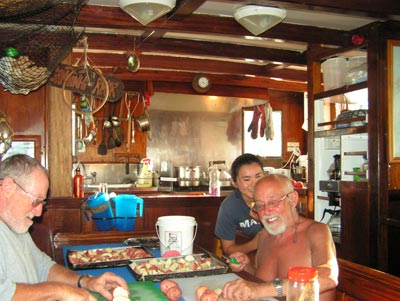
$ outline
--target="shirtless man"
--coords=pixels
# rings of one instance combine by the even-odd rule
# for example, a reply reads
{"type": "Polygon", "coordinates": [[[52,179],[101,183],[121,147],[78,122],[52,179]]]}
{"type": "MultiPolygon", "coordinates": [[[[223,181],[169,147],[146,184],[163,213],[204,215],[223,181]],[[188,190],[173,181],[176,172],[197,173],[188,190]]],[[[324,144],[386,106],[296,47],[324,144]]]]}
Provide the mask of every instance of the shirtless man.
{"type": "Polygon", "coordinates": [[[255,208],[258,214],[259,218],[265,229],[260,232],[255,267],[251,266],[248,256],[242,253],[236,252],[229,256],[237,259],[239,264],[230,264],[233,271],[238,272],[244,270],[258,277],[267,283],[255,283],[240,279],[227,283],[223,289],[223,297],[230,300],[244,300],[285,295],[287,291],[287,273],[289,268],[295,266],[311,266],[317,268],[320,288],[320,301],[330,301],[335,300],[335,288],[338,282],[338,267],[334,243],[328,225],[299,216],[296,211],[296,206],[298,202],[298,194],[294,190],[290,180],[286,176],[275,174],[264,177],[258,181],[255,187],[254,199],[256,203],[255,208]]]}

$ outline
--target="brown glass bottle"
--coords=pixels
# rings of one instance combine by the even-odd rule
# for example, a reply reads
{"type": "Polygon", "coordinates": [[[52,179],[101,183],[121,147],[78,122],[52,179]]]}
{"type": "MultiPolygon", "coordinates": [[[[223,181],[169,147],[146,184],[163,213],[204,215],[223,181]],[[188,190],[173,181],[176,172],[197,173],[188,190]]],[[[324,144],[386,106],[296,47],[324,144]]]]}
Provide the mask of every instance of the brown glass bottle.
{"type": "Polygon", "coordinates": [[[79,166],[78,166],[75,171],[75,173],[73,181],[73,197],[76,198],[83,198],[84,196],[84,178],[82,174],[81,175],[80,170],[79,166]]]}

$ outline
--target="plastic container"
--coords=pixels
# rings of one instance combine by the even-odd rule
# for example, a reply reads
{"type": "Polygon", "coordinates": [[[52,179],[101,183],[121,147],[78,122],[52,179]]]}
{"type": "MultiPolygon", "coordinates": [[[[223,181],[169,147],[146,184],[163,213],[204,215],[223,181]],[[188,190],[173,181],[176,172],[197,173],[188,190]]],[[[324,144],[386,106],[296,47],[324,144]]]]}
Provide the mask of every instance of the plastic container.
{"type": "Polygon", "coordinates": [[[99,231],[106,231],[112,229],[115,225],[115,221],[110,200],[110,195],[106,193],[97,193],[90,196],[86,202],[87,206],[92,214],[92,219],[94,220],[99,231]]]}
{"type": "Polygon", "coordinates": [[[289,280],[287,290],[287,301],[319,301],[319,290],[318,273],[316,268],[303,266],[293,267],[288,269],[288,278],[289,280]]]}
{"type": "Polygon", "coordinates": [[[143,199],[140,198],[134,195],[126,194],[120,194],[112,199],[115,204],[115,221],[117,230],[122,231],[130,231],[134,230],[137,214],[139,211],[139,216],[142,217],[143,215],[143,199]]]}
{"type": "MultiPolygon", "coordinates": [[[[323,76],[324,89],[325,91],[334,89],[339,88],[345,85],[345,78],[347,74],[348,67],[348,63],[346,58],[341,57],[332,58],[328,59],[324,62],[321,65],[323,76]]],[[[330,102],[341,103],[345,102],[344,96],[342,94],[340,95],[333,96],[329,98],[330,102]]]]}
{"type": "Polygon", "coordinates": [[[341,57],[332,58],[328,59],[321,64],[323,75],[324,89],[329,90],[341,87],[345,84],[344,80],[347,74],[348,67],[348,63],[346,58],[341,57]]]}
{"type": "Polygon", "coordinates": [[[212,166],[210,169],[209,178],[209,194],[213,196],[220,196],[220,173],[216,166],[212,166]]]}
{"type": "Polygon", "coordinates": [[[165,216],[159,217],[156,223],[156,229],[157,235],[160,241],[160,250],[161,256],[168,251],[176,251],[183,255],[188,255],[193,253],[193,243],[195,239],[197,232],[197,224],[194,217],[188,216],[173,216],[165,216]]]}

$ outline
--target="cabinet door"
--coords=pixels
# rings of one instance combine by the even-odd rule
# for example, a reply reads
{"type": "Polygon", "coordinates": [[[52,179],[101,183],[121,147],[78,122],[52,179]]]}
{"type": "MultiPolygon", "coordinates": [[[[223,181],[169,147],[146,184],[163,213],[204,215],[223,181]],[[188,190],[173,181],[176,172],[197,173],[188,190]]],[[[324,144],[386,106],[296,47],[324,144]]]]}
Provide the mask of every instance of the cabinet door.
{"type": "Polygon", "coordinates": [[[370,253],[370,207],[368,193],[368,182],[349,182],[341,181],[341,248],[343,257],[341,258],[361,264],[368,265],[370,253]]]}

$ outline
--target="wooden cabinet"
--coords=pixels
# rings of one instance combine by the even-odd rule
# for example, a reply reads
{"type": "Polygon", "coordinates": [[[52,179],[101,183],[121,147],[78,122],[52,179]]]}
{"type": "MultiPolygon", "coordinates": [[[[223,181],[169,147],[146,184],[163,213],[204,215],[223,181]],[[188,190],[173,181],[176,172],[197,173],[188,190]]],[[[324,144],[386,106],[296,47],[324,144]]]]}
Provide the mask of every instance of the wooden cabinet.
{"type": "Polygon", "coordinates": [[[370,242],[371,236],[369,228],[370,224],[370,220],[369,216],[370,208],[368,182],[361,182],[341,181],[341,196],[342,200],[341,205],[341,224],[342,228],[340,249],[341,257],[353,262],[364,265],[368,265],[370,256],[370,242]]]}
{"type": "MultiPolygon", "coordinates": [[[[309,155],[312,159],[309,164],[309,198],[314,204],[314,218],[318,221],[322,220],[324,209],[340,210],[341,220],[340,241],[337,245],[338,257],[358,263],[373,266],[373,258],[376,247],[373,242],[374,234],[371,234],[372,220],[370,181],[364,168],[370,156],[370,149],[374,142],[369,137],[371,117],[374,118],[374,113],[366,115],[347,118],[337,118],[337,110],[341,110],[335,102],[335,96],[368,88],[370,77],[365,81],[332,89],[327,91],[322,91],[321,61],[340,53],[345,56],[348,49],[331,51],[328,56],[326,52],[311,51],[312,55],[309,56],[309,72],[313,74],[313,80],[310,86],[309,109],[311,117],[309,121],[309,155]],[[338,191],[334,193],[320,190],[320,182],[330,180],[329,170],[333,167],[334,156],[340,155],[341,163],[338,191]],[[332,194],[340,198],[340,207],[329,206],[332,194]]],[[[327,223],[330,218],[325,216],[322,221],[327,223]]],[[[368,95],[368,108],[370,108],[371,99],[368,95]]]]}

